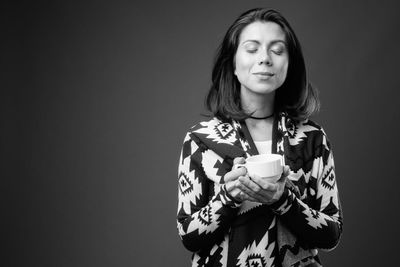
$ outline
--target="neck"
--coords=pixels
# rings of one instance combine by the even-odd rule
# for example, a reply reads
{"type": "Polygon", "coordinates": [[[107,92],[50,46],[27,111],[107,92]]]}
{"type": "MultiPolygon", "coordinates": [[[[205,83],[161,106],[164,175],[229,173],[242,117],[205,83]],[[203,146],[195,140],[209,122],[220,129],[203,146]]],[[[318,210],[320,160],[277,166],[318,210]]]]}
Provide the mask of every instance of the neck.
{"type": "Polygon", "coordinates": [[[258,94],[251,92],[248,91],[250,90],[243,90],[242,88],[241,93],[241,104],[244,111],[248,113],[253,113],[252,116],[255,117],[265,117],[270,115],[273,114],[274,110],[275,92],[272,92],[268,94],[258,94]]]}

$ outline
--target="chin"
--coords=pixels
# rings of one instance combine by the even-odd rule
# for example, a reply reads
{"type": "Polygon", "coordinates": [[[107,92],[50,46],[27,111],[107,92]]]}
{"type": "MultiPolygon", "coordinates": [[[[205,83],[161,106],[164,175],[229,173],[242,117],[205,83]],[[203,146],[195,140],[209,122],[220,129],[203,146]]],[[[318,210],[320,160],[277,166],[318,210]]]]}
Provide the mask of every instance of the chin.
{"type": "Polygon", "coordinates": [[[273,87],[274,88],[269,87],[267,88],[263,87],[265,88],[255,88],[255,90],[251,90],[255,93],[264,95],[273,93],[275,92],[277,88],[273,87]]]}
{"type": "Polygon", "coordinates": [[[268,85],[264,84],[257,83],[255,84],[249,84],[248,86],[244,85],[242,85],[242,91],[244,88],[245,92],[247,91],[247,93],[261,95],[268,95],[275,92],[277,89],[277,87],[273,85],[269,84],[268,85]]]}

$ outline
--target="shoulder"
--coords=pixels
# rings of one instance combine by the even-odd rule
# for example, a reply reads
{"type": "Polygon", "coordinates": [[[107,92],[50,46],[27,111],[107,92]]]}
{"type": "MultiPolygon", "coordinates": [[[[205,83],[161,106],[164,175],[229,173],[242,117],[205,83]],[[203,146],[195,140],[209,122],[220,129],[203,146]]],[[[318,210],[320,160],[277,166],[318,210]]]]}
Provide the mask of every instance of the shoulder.
{"type": "Polygon", "coordinates": [[[308,119],[297,121],[292,119],[288,117],[282,117],[282,120],[280,126],[282,129],[284,135],[287,136],[291,145],[297,146],[299,145],[304,147],[305,146],[310,149],[315,149],[315,147],[323,145],[329,147],[328,139],[326,133],[321,125],[314,121],[315,120],[308,119]]]}
{"type": "Polygon", "coordinates": [[[194,136],[203,135],[209,135],[213,133],[218,126],[222,123],[218,118],[214,117],[207,120],[200,121],[193,125],[189,128],[186,134],[186,138],[193,138],[194,136]]]}
{"type": "Polygon", "coordinates": [[[234,125],[232,121],[223,121],[215,117],[208,120],[202,121],[196,124],[189,129],[188,134],[193,137],[196,137],[202,139],[207,139],[212,140],[218,143],[234,143],[237,138],[235,134],[235,130],[234,125]]]}
{"type": "Polygon", "coordinates": [[[328,150],[328,152],[331,148],[330,142],[324,129],[321,125],[314,121],[310,119],[308,119],[296,123],[297,133],[297,137],[300,138],[306,139],[308,144],[315,150],[323,150],[321,151],[328,150]]]}
{"type": "Polygon", "coordinates": [[[212,130],[213,129],[219,125],[223,123],[221,120],[216,117],[209,118],[211,119],[201,121],[195,124],[191,127],[190,126],[189,132],[191,133],[200,131],[204,129],[208,129],[212,130]]]}
{"type": "Polygon", "coordinates": [[[235,128],[235,121],[231,120],[222,120],[216,117],[213,117],[207,120],[201,121],[194,125],[190,128],[189,132],[196,133],[201,133],[206,131],[213,132],[221,132],[221,134],[225,134],[229,132],[235,128]]]}
{"type": "Polygon", "coordinates": [[[305,119],[307,120],[304,120],[296,122],[297,128],[303,131],[313,132],[316,134],[321,135],[325,135],[325,133],[323,127],[318,123],[313,120],[309,119],[305,119]]]}
{"type": "Polygon", "coordinates": [[[289,158],[291,158],[293,162],[291,167],[296,170],[301,168],[307,172],[311,170],[316,158],[322,158],[326,162],[331,150],[331,147],[325,132],[322,126],[314,121],[309,119],[306,120],[290,122],[286,121],[286,128],[283,134],[287,137],[286,141],[288,145],[285,150],[289,158]]]}
{"type": "Polygon", "coordinates": [[[300,126],[301,127],[302,127],[310,129],[315,133],[315,135],[325,138],[327,138],[327,135],[325,130],[323,126],[322,126],[318,123],[310,119],[308,119],[303,121],[302,122],[300,126]]]}
{"type": "Polygon", "coordinates": [[[316,122],[310,119],[300,120],[302,121],[296,121],[288,119],[286,122],[285,127],[288,133],[291,138],[299,138],[303,139],[307,137],[312,139],[318,137],[326,136],[326,134],[322,126],[316,122]]]}

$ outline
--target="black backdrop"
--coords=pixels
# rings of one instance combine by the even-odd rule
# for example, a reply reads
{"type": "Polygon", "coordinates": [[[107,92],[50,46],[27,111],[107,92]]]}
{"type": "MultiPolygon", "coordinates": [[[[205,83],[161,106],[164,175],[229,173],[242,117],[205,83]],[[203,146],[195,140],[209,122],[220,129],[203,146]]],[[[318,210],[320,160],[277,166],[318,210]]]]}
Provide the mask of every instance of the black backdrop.
{"type": "Polygon", "coordinates": [[[399,97],[400,83],[398,77],[400,23],[396,1],[374,1],[154,1],[144,1],[143,5],[127,1],[91,1],[4,2],[0,3],[1,65],[0,125],[1,231],[1,266],[189,266],[190,256],[184,249],[177,235],[175,217],[177,202],[177,166],[180,147],[186,130],[202,118],[204,96],[210,84],[210,75],[213,55],[227,28],[240,13],[253,7],[266,6],[280,10],[292,25],[302,43],[311,81],[320,91],[323,109],[314,119],[323,125],[333,145],[339,186],[344,212],[344,231],[341,242],[333,252],[321,253],[325,266],[393,266],[397,260],[399,229],[397,221],[398,201],[399,97]]]}

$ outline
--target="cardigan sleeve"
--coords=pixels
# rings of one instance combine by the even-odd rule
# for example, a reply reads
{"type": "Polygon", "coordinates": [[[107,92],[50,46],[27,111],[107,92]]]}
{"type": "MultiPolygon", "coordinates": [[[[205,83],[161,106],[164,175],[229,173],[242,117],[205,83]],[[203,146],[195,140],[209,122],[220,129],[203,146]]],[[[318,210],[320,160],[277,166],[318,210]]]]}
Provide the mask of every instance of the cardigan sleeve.
{"type": "Polygon", "coordinates": [[[204,160],[209,161],[211,160],[204,157],[210,157],[211,153],[204,153],[206,149],[192,139],[191,135],[189,132],[185,138],[181,152],[178,170],[178,201],[177,226],[179,235],[185,247],[189,250],[195,252],[200,250],[209,248],[213,245],[221,242],[224,236],[229,229],[230,223],[236,215],[237,208],[240,204],[234,201],[227,193],[224,186],[219,184],[215,185],[207,176],[203,164],[204,160]]]}
{"type": "Polygon", "coordinates": [[[328,250],[335,248],[339,241],[342,230],[342,214],[340,204],[336,179],[333,154],[329,143],[324,132],[321,130],[323,135],[322,142],[318,147],[322,148],[322,152],[319,156],[314,158],[307,191],[308,197],[302,200],[290,189],[287,186],[282,196],[278,201],[271,205],[272,210],[276,213],[290,230],[304,243],[311,248],[327,249],[328,250]]]}

